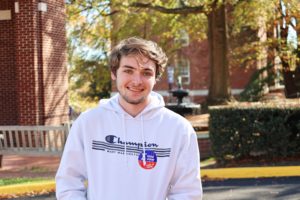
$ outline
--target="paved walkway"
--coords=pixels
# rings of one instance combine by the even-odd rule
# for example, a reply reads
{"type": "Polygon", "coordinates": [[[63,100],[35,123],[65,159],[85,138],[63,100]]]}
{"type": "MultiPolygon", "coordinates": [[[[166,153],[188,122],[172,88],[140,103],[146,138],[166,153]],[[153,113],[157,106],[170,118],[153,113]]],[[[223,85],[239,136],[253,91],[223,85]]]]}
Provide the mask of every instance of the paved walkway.
{"type": "Polygon", "coordinates": [[[2,164],[2,168],[0,168],[0,177],[2,178],[25,177],[54,177],[60,162],[60,157],[56,156],[31,156],[9,155],[4,155],[3,158],[2,164]]]}
{"type": "Polygon", "coordinates": [[[255,178],[245,179],[229,179],[223,180],[207,181],[203,182],[203,189],[204,195],[203,200],[300,200],[300,177],[277,177],[275,178],[261,178],[253,179],[255,178]]]}

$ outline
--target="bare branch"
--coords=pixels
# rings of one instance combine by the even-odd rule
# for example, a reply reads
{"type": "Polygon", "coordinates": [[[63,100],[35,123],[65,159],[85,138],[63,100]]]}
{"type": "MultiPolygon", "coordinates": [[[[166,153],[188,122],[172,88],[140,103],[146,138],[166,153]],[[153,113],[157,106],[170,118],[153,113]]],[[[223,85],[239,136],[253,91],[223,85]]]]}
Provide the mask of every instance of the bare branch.
{"type": "Polygon", "coordinates": [[[136,2],[129,5],[131,7],[143,8],[147,8],[153,10],[158,11],[162,13],[169,14],[199,14],[201,13],[206,14],[206,10],[204,6],[203,5],[192,7],[188,6],[184,6],[179,8],[167,8],[162,6],[154,5],[150,4],[152,3],[142,3],[136,2]]]}
{"type": "MultiPolygon", "coordinates": [[[[89,11],[93,9],[98,9],[98,11],[101,7],[101,11],[99,11],[100,15],[104,17],[110,16],[115,14],[119,12],[120,11],[116,10],[109,12],[105,12],[105,9],[109,6],[111,6],[110,2],[109,4],[108,4],[104,6],[105,5],[100,5],[96,6],[91,4],[92,5],[86,6],[82,6],[80,7],[84,7],[73,14],[76,15],[77,15],[86,11],[89,11]]],[[[74,1],[76,0],[72,0],[74,1]]]]}

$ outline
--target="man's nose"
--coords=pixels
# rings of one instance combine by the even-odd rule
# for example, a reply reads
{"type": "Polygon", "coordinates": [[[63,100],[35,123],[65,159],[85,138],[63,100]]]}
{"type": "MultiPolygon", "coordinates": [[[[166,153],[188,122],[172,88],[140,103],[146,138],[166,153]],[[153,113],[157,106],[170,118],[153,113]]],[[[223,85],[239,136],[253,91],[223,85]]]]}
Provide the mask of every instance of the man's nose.
{"type": "Polygon", "coordinates": [[[141,74],[135,74],[133,77],[133,82],[136,84],[141,84],[142,82],[142,78],[141,74]]]}

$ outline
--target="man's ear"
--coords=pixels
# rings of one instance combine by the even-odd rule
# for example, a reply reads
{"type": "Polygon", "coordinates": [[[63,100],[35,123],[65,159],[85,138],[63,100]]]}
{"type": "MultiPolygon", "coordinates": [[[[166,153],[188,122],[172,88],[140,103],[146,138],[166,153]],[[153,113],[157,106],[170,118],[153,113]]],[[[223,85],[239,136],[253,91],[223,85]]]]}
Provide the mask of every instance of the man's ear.
{"type": "Polygon", "coordinates": [[[111,79],[115,81],[116,80],[116,76],[112,71],[111,73],[111,79]]]}

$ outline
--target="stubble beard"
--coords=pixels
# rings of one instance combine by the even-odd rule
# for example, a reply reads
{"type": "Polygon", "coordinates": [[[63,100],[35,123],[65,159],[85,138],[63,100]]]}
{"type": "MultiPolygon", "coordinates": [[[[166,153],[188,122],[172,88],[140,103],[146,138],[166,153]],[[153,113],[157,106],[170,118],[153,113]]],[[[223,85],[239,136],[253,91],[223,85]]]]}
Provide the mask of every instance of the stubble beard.
{"type": "Polygon", "coordinates": [[[145,97],[141,97],[141,98],[135,100],[131,99],[126,95],[122,95],[121,93],[121,96],[125,101],[126,102],[133,105],[138,105],[145,102],[146,98],[145,97]]]}

